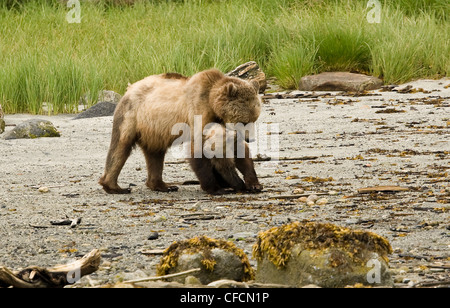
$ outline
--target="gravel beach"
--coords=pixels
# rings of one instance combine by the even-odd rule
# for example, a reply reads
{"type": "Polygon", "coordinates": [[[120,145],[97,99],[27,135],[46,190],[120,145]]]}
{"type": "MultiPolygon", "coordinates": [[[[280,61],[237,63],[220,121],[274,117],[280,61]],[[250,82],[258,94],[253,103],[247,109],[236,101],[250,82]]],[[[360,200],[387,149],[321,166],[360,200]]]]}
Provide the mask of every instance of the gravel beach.
{"type": "MultiPolygon", "coordinates": [[[[259,194],[233,194],[221,196],[210,196],[201,191],[199,186],[188,182],[196,179],[188,164],[168,154],[163,176],[166,182],[179,184],[179,192],[159,193],[148,190],[145,185],[147,172],[144,157],[138,148],[133,152],[120,175],[119,182],[122,188],[132,184],[131,195],[107,195],[97,182],[102,174],[111,135],[112,117],[73,120],[76,115],[36,116],[21,114],[5,116],[6,132],[0,136],[0,265],[16,270],[32,265],[49,266],[68,263],[97,248],[102,253],[102,264],[97,272],[80,280],[75,286],[95,286],[154,275],[160,256],[151,251],[165,249],[175,241],[202,235],[233,241],[250,256],[258,232],[293,221],[307,221],[327,222],[352,228],[372,231],[387,238],[394,249],[390,263],[396,286],[426,285],[450,280],[450,176],[450,78],[438,80],[421,80],[402,85],[385,92],[380,90],[354,95],[335,92],[291,92],[266,95],[259,124],[278,124],[279,132],[268,136],[279,140],[279,161],[270,163],[257,160],[254,165],[265,190],[259,194]],[[51,121],[62,135],[58,138],[4,140],[3,136],[17,124],[36,117],[51,121]],[[361,193],[357,190],[376,186],[404,186],[408,191],[361,193]],[[52,221],[82,218],[76,227],[53,225],[52,221]],[[315,193],[321,201],[307,203],[300,197],[307,197],[315,193]]],[[[257,262],[251,257],[252,266],[257,262]]]]}

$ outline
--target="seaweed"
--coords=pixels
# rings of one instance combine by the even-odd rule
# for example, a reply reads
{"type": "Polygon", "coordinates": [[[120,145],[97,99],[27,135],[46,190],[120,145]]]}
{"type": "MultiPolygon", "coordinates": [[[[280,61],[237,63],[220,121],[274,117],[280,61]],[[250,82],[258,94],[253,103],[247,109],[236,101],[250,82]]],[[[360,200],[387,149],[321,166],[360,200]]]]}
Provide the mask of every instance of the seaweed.
{"type": "Polygon", "coordinates": [[[213,249],[221,249],[232,253],[239,257],[244,268],[244,276],[243,281],[248,281],[254,279],[254,271],[250,264],[247,256],[242,249],[237,248],[233,242],[217,239],[212,239],[205,236],[201,236],[186,240],[175,242],[165,250],[159,265],[157,267],[157,275],[161,276],[166,275],[170,272],[170,270],[177,266],[179,257],[183,254],[191,254],[202,253],[203,259],[201,262],[205,269],[212,272],[214,269],[216,262],[213,257],[212,252],[213,249]]]}
{"type": "Polygon", "coordinates": [[[392,248],[389,242],[384,238],[374,233],[346,228],[327,223],[305,222],[295,222],[290,224],[272,228],[264,232],[259,232],[257,242],[253,248],[253,257],[258,260],[262,260],[265,256],[278,268],[284,268],[290,257],[292,248],[299,243],[303,249],[314,250],[324,250],[330,248],[338,248],[348,251],[354,262],[362,264],[365,261],[362,256],[363,251],[370,250],[378,253],[384,259],[388,262],[387,255],[392,253],[392,248]]]}

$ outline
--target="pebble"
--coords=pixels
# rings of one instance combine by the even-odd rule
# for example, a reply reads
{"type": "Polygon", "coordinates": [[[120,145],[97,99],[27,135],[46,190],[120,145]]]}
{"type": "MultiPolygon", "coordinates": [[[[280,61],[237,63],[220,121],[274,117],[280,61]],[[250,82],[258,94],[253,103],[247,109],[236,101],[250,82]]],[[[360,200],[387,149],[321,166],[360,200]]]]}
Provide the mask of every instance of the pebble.
{"type": "Polygon", "coordinates": [[[148,237],[147,239],[150,240],[155,240],[159,238],[159,236],[158,232],[152,232],[148,237]]]}
{"type": "Polygon", "coordinates": [[[42,188],[41,186],[38,190],[39,192],[44,193],[48,193],[49,192],[49,188],[44,186],[42,188]]]}
{"type": "Polygon", "coordinates": [[[167,218],[164,216],[160,215],[156,215],[154,216],[149,220],[153,223],[155,223],[167,221],[167,218]]]}
{"type": "Polygon", "coordinates": [[[319,198],[317,195],[313,194],[312,194],[307,198],[307,202],[309,201],[316,202],[319,198]]]}
{"type": "Polygon", "coordinates": [[[239,233],[235,233],[228,236],[228,239],[230,239],[232,238],[236,240],[237,241],[246,239],[250,238],[256,238],[257,234],[253,232],[237,232],[239,233]]]}
{"type": "Polygon", "coordinates": [[[307,197],[300,197],[298,200],[299,202],[306,203],[307,201],[307,197]]]}
{"type": "Polygon", "coordinates": [[[303,194],[304,193],[304,189],[300,188],[296,188],[293,192],[293,194],[303,194]]]}
{"type": "Polygon", "coordinates": [[[328,203],[328,199],[326,198],[322,198],[316,201],[317,206],[318,205],[324,205],[328,203]]]}
{"type": "Polygon", "coordinates": [[[315,202],[310,200],[307,200],[306,203],[308,206],[312,206],[315,205],[315,202]]]}

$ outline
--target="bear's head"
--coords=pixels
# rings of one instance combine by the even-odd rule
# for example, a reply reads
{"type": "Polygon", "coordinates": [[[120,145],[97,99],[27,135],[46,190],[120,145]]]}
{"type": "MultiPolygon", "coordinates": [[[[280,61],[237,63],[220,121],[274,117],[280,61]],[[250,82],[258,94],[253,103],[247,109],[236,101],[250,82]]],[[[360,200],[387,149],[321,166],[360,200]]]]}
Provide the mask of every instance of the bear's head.
{"type": "Polygon", "coordinates": [[[256,81],[251,81],[249,82],[238,78],[230,77],[226,77],[214,85],[210,92],[210,99],[211,107],[218,119],[224,123],[232,123],[234,124],[241,123],[245,124],[255,122],[259,117],[261,110],[261,99],[258,94],[259,90],[259,83],[256,81]]]}

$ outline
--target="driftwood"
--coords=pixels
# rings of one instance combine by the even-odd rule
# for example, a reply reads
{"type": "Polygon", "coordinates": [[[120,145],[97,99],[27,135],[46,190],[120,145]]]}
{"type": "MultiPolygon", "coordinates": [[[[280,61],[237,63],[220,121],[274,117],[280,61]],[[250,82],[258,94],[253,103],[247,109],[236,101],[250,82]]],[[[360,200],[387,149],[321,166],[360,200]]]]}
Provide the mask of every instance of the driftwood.
{"type": "Polygon", "coordinates": [[[81,277],[90,274],[98,270],[100,263],[101,257],[100,253],[96,248],[79,260],[65,265],[60,265],[50,268],[44,268],[35,266],[29,267],[18,272],[14,272],[5,267],[0,266],[0,288],[4,287],[25,288],[61,288],[67,285],[76,283],[81,277]]]}
{"type": "Polygon", "coordinates": [[[183,276],[186,276],[190,274],[199,272],[202,270],[199,268],[194,268],[196,269],[192,269],[185,271],[173,274],[170,274],[162,276],[157,276],[144,278],[140,279],[125,281],[122,283],[132,283],[130,284],[136,283],[145,282],[162,280],[172,278],[183,276]]]}
{"type": "Polygon", "coordinates": [[[410,189],[406,187],[394,186],[378,186],[374,187],[370,187],[358,189],[358,193],[361,194],[367,194],[381,192],[390,192],[392,193],[405,191],[409,191],[410,189]]]}

